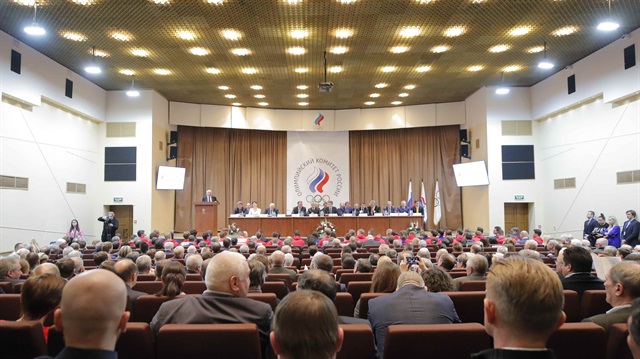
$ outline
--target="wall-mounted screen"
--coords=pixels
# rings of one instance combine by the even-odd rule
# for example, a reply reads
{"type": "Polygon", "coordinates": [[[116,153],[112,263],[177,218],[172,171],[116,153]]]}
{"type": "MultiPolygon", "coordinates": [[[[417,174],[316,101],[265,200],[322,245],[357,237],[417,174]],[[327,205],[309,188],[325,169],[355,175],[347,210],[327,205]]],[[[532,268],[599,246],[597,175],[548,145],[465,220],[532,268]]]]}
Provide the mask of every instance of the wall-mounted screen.
{"type": "Polygon", "coordinates": [[[474,186],[489,185],[489,181],[485,163],[484,161],[478,161],[472,162],[458,164],[454,164],[453,169],[457,184],[458,187],[474,186]]]}
{"type": "Polygon", "coordinates": [[[177,167],[159,166],[158,170],[157,179],[156,189],[161,190],[183,190],[184,186],[184,182],[186,169],[185,168],[177,167]]]}

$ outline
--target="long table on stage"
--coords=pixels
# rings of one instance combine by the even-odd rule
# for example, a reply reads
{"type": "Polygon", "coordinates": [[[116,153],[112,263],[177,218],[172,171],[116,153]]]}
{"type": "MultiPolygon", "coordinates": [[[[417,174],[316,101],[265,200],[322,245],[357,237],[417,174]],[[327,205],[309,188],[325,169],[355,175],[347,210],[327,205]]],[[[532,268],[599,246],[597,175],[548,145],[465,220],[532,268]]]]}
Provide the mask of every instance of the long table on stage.
{"type": "Polygon", "coordinates": [[[341,236],[351,229],[357,230],[363,228],[366,232],[370,229],[374,229],[376,234],[380,234],[384,235],[387,229],[392,229],[398,231],[404,230],[409,227],[411,223],[417,223],[418,228],[422,228],[422,215],[416,216],[360,216],[356,217],[346,216],[318,217],[300,217],[296,216],[278,217],[228,217],[228,224],[235,223],[242,231],[246,231],[250,237],[262,228],[264,235],[270,237],[273,232],[277,231],[283,236],[292,236],[294,231],[298,230],[303,237],[315,231],[322,221],[326,220],[330,222],[335,226],[337,235],[341,236]]]}

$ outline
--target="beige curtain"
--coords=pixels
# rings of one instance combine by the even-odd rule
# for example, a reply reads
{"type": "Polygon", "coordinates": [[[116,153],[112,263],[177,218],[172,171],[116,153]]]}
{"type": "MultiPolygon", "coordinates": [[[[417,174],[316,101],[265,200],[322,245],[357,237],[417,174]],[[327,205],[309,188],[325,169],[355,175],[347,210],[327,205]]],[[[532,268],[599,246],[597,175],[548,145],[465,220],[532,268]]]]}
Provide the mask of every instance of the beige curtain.
{"type": "Polygon", "coordinates": [[[390,199],[396,207],[401,200],[407,200],[409,181],[412,180],[413,199],[420,198],[421,181],[424,181],[428,213],[427,227],[455,229],[462,225],[460,191],[456,184],[452,168],[453,163],[459,163],[459,126],[434,127],[376,131],[350,131],[350,202],[368,203],[371,199],[375,199],[381,207],[390,199]],[[438,179],[442,217],[438,226],[433,225],[433,205],[436,180],[438,179]]]}
{"type": "Polygon", "coordinates": [[[233,210],[239,200],[245,203],[257,200],[260,208],[265,209],[271,201],[284,209],[286,197],[286,155],[287,137],[286,132],[208,128],[179,126],[177,167],[186,167],[186,173],[184,190],[176,192],[176,215],[175,222],[176,230],[182,231],[192,228],[193,203],[201,200],[207,189],[211,189],[220,203],[218,210],[218,229],[226,227],[227,217],[233,210]]]}

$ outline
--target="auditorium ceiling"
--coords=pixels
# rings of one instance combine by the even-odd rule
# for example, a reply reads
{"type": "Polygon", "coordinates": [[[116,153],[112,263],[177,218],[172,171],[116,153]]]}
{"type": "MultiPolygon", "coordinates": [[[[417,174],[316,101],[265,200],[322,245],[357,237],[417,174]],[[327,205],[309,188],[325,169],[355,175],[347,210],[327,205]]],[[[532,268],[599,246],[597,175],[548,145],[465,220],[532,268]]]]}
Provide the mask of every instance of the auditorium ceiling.
{"type": "MultiPolygon", "coordinates": [[[[107,90],[128,90],[134,78],[136,88],[156,90],[171,101],[287,109],[344,109],[461,101],[483,86],[497,86],[503,81],[507,86],[531,86],[640,27],[640,0],[612,0],[610,17],[620,23],[618,30],[606,32],[597,30],[596,26],[610,16],[607,0],[40,0],[36,20],[47,32],[42,36],[27,35],[23,29],[33,23],[33,0],[0,0],[0,29],[107,90]],[[318,84],[324,80],[323,51],[326,51],[327,81],[335,83],[332,93],[319,93],[318,84]],[[95,46],[95,64],[103,68],[100,74],[87,74],[84,69],[91,61],[95,46]],[[545,57],[545,41],[547,59],[555,65],[552,69],[540,69],[537,64],[545,57]]],[[[610,60],[623,63],[621,55],[610,60]]]]}

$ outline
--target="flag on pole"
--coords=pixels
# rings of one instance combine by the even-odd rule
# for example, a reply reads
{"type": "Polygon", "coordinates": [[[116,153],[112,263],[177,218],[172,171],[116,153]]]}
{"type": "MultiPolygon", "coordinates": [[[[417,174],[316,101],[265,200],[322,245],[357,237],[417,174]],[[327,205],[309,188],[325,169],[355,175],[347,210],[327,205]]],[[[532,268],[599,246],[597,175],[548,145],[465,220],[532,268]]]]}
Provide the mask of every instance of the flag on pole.
{"type": "Polygon", "coordinates": [[[427,205],[426,200],[426,194],[423,180],[422,182],[421,191],[420,203],[424,210],[423,220],[425,225],[426,226],[428,215],[428,213],[426,205],[427,205]]]}
{"type": "Polygon", "coordinates": [[[440,197],[438,181],[436,181],[435,189],[434,194],[434,214],[433,221],[434,225],[438,226],[439,223],[441,218],[441,212],[440,197]]]}
{"type": "Polygon", "coordinates": [[[412,183],[410,179],[410,181],[408,193],[407,205],[410,210],[413,205],[412,190],[412,183]]]}

